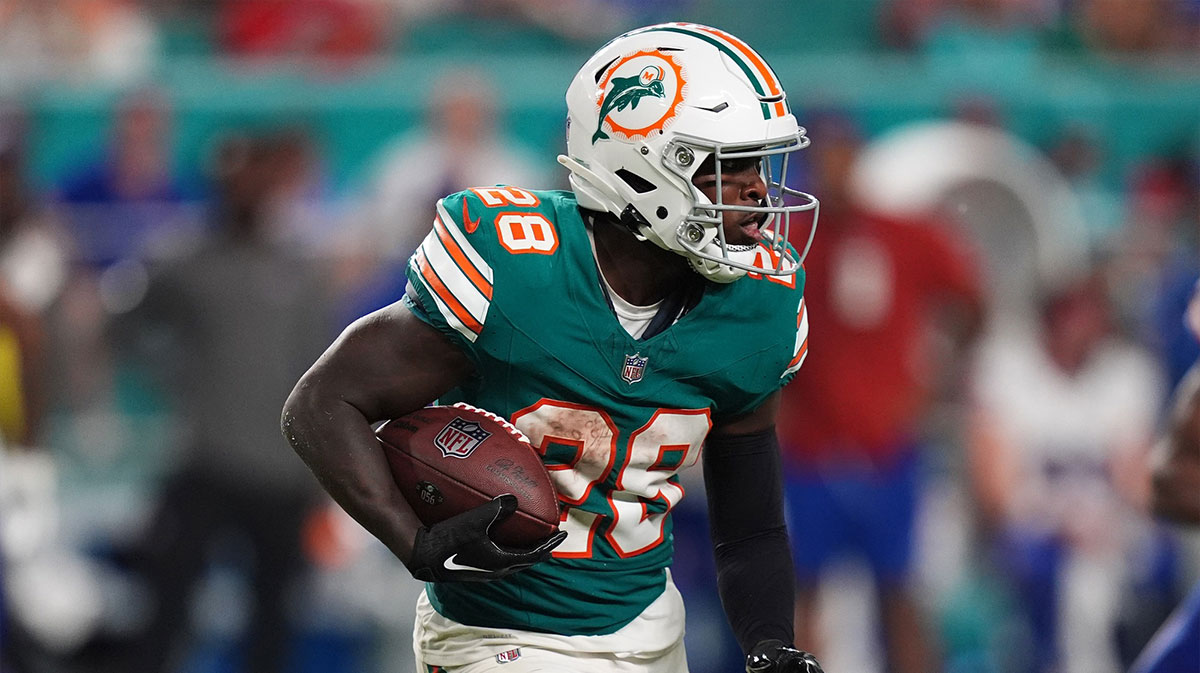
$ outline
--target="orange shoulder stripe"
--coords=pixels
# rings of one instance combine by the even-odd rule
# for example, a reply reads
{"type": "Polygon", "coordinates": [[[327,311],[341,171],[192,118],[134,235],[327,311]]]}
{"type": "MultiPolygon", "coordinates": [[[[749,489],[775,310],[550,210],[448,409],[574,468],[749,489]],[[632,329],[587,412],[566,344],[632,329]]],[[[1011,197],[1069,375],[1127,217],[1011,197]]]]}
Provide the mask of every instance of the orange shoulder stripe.
{"type": "Polygon", "coordinates": [[[482,332],[483,327],[453,295],[429,265],[423,252],[418,249],[415,258],[420,272],[429,287],[465,326],[477,335],[482,332]]]}
{"type": "Polygon", "coordinates": [[[470,261],[457,242],[449,232],[439,216],[435,216],[434,228],[440,241],[458,267],[471,282],[488,300],[492,300],[493,286],[478,270],[470,261]]]}
{"type": "Polygon", "coordinates": [[[797,353],[789,363],[788,366],[789,369],[796,366],[803,358],[807,351],[808,343],[808,339],[805,339],[797,353]]]}

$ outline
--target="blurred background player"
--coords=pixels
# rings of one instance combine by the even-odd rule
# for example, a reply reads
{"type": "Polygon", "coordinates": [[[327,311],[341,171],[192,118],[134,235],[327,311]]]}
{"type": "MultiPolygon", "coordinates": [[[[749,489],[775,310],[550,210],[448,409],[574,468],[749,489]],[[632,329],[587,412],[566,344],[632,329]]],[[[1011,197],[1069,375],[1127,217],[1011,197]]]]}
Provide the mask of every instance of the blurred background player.
{"type": "Polygon", "coordinates": [[[140,259],[149,247],[172,233],[172,228],[179,225],[184,211],[182,187],[171,158],[170,138],[173,115],[168,101],[160,92],[148,88],[126,95],[116,107],[106,145],[80,158],[84,166],[64,182],[59,195],[60,202],[69,207],[71,228],[80,249],[92,256],[88,261],[96,268],[102,269],[122,260],[140,259]]]}
{"type": "Polygon", "coordinates": [[[429,230],[425,215],[439,198],[466,185],[516,184],[521,185],[551,185],[551,174],[524,149],[501,134],[497,128],[499,111],[496,91],[482,71],[463,67],[439,72],[423,109],[424,123],[420,130],[390,141],[373,161],[369,185],[362,204],[363,240],[379,263],[365,278],[360,297],[349,309],[350,320],[387,304],[405,290],[405,263],[429,230]]]}
{"type": "Polygon", "coordinates": [[[54,393],[53,378],[60,373],[53,342],[64,337],[51,321],[67,280],[69,248],[58,220],[33,190],[29,173],[26,111],[17,107],[0,105],[0,672],[28,663],[27,651],[36,641],[25,624],[8,616],[12,600],[4,586],[45,560],[45,536],[26,534],[49,519],[54,497],[44,478],[52,470],[53,458],[47,440],[47,416],[54,393]]]}
{"type": "Polygon", "coordinates": [[[969,253],[954,231],[943,224],[902,221],[862,210],[850,190],[850,176],[862,140],[848,117],[829,113],[817,119],[812,132],[823,141],[814,144],[811,159],[812,179],[822,197],[821,228],[805,264],[812,279],[804,299],[812,323],[811,344],[819,353],[783,392],[780,432],[785,459],[790,522],[798,534],[793,553],[798,577],[797,642],[815,642],[819,632],[817,602],[821,574],[832,562],[849,555],[867,563],[874,581],[889,671],[908,673],[931,670],[937,660],[928,633],[928,616],[914,596],[911,576],[916,514],[921,492],[921,438],[935,379],[957,365],[934,361],[929,335],[937,319],[952,320],[961,348],[973,340],[981,325],[983,308],[977,271],[969,253]]]}
{"type": "Polygon", "coordinates": [[[25,115],[21,110],[0,108],[0,303],[4,316],[0,321],[0,340],[6,374],[0,377],[5,382],[0,404],[0,435],[8,447],[41,447],[43,423],[49,399],[50,371],[49,322],[52,305],[59,299],[66,282],[68,249],[57,219],[34,194],[29,183],[25,115]]]}
{"type": "Polygon", "coordinates": [[[1144,463],[1159,410],[1157,393],[1162,384],[1156,365],[1144,350],[1126,341],[1116,332],[1105,278],[1099,270],[1049,293],[1042,307],[1040,329],[1028,334],[1009,327],[992,336],[982,350],[974,385],[968,466],[977,494],[985,539],[996,549],[996,561],[1019,594],[1034,647],[1009,653],[1030,670],[1116,673],[1123,669],[1112,633],[1116,632],[1123,590],[1135,577],[1130,559],[1150,556],[1163,542],[1144,514],[1144,463]]]}
{"type": "Polygon", "coordinates": [[[443,196],[465,185],[491,185],[496,184],[543,185],[552,181],[550,173],[525,150],[498,133],[496,126],[499,110],[496,91],[483,72],[464,68],[441,72],[435,79],[436,85],[425,104],[425,124],[420,132],[404,136],[388,144],[378,156],[367,203],[372,241],[396,259],[407,260],[428,231],[426,217],[414,215],[414,211],[428,210],[443,196]]]}
{"type": "MultiPolygon", "coordinates": [[[[1189,526],[1200,525],[1200,366],[1193,366],[1178,387],[1169,429],[1155,449],[1151,507],[1156,515],[1189,526]]],[[[1130,669],[1130,673],[1184,673],[1200,669],[1200,583],[1198,583],[1148,644],[1130,669]]],[[[1194,293],[1185,320],[1194,340],[1200,335],[1200,293],[1194,293]]]]}
{"type": "Polygon", "coordinates": [[[244,670],[261,673],[286,671],[294,628],[286,597],[307,568],[300,530],[316,501],[316,489],[302,462],[287,453],[285,443],[260,420],[281,405],[292,382],[322,348],[331,330],[322,274],[294,250],[284,247],[266,226],[273,193],[289,175],[287,136],[231,136],[218,143],[212,165],[215,194],[212,237],[192,253],[154,270],[145,298],[121,327],[131,330],[142,360],[155,364],[161,387],[172,395],[183,423],[175,462],[164,482],[157,507],[134,558],[156,603],[129,667],[147,671],[177,671],[191,641],[192,594],[211,562],[219,560],[244,570],[252,599],[244,641],[244,670]]]}

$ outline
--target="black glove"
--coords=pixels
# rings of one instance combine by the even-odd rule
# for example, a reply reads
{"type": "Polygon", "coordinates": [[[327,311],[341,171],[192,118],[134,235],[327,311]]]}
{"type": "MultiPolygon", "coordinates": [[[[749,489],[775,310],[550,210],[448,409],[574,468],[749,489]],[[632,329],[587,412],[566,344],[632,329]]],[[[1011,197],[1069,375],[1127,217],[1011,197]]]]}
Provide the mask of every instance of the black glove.
{"type": "Polygon", "coordinates": [[[563,531],[556,533],[532,550],[517,550],[500,547],[489,536],[492,527],[518,510],[518,500],[514,495],[504,494],[496,497],[490,502],[418,531],[407,567],[416,579],[429,582],[458,581],[492,581],[529,567],[548,558],[552,550],[560,544],[568,533],[563,531]]]}
{"type": "Polygon", "coordinates": [[[772,639],[762,641],[755,645],[747,657],[746,662],[746,673],[823,673],[823,670],[813,655],[786,645],[779,640],[772,639]]]}

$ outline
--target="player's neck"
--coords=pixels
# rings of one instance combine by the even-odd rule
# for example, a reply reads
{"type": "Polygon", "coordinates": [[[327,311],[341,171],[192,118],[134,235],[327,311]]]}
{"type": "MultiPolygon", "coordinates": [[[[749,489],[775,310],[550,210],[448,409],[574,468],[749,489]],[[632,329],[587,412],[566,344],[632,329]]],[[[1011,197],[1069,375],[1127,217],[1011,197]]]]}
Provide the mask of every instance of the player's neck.
{"type": "Polygon", "coordinates": [[[598,262],[602,273],[614,292],[629,303],[640,306],[648,306],[665,298],[688,281],[692,272],[681,257],[651,243],[638,240],[620,225],[597,217],[593,227],[598,262]]]}

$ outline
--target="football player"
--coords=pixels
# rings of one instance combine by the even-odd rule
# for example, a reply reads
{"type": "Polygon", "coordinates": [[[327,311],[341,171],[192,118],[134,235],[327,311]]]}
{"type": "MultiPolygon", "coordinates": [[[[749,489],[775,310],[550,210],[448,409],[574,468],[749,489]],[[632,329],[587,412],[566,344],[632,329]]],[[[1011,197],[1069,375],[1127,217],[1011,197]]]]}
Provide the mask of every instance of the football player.
{"type": "Polygon", "coordinates": [[[789,155],[809,144],[774,73],[754,50],[728,32],[677,22],[638,29],[606,43],[581,69],[568,89],[568,152],[558,160],[569,169],[572,192],[535,191],[515,186],[475,187],[440,200],[430,233],[408,263],[408,291],[400,301],[353,323],[299,382],[284,408],[282,430],[334,499],[399,557],[416,577],[429,583],[418,604],[414,644],[420,671],[482,671],[686,671],[682,600],[669,575],[673,539],[670,512],[685,494],[676,473],[703,461],[720,595],[750,672],[820,672],[816,659],[792,646],[793,576],[783,512],[775,423],[779,390],[800,367],[808,350],[802,255],[787,244],[791,216],[815,228],[817,199],[785,187],[789,155]],[[511,419],[542,455],[565,508],[559,532],[532,550],[503,548],[488,536],[489,527],[516,509],[511,495],[433,526],[422,526],[393,482],[371,426],[433,402],[465,401],[511,419]]]}
{"type": "MultiPolygon", "coordinates": [[[[1195,362],[1177,387],[1175,403],[1168,432],[1154,452],[1154,468],[1151,504],[1155,514],[1181,524],[1193,526],[1200,525],[1200,362],[1195,362]]],[[[1197,583],[1141,652],[1131,668],[1129,673],[1187,673],[1200,670],[1200,583],[1197,583]]],[[[1200,285],[1194,292],[1184,319],[1194,339],[1200,337],[1200,285]]]]}

